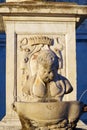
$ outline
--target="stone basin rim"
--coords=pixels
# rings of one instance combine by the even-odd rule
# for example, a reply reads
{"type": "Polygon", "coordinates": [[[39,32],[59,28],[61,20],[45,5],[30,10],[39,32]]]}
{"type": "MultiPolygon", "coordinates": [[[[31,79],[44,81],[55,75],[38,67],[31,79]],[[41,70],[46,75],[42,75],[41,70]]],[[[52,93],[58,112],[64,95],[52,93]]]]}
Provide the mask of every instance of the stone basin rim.
{"type": "Polygon", "coordinates": [[[60,103],[65,103],[63,104],[68,103],[84,103],[81,101],[75,101],[71,100],[73,101],[50,101],[38,102],[32,102],[20,101],[14,101],[14,103],[22,103],[29,104],[27,103],[32,104],[47,104],[51,103],[49,104],[60,103]]]}
{"type": "Polygon", "coordinates": [[[84,104],[78,101],[64,101],[48,102],[23,102],[17,101],[19,102],[14,102],[14,108],[13,108],[17,113],[19,116],[20,118],[20,116],[24,118],[33,120],[37,122],[42,123],[45,125],[51,123],[56,123],[61,121],[62,120],[66,119],[66,116],[68,120],[72,122],[73,121],[79,118],[82,110],[83,105],[84,104]],[[45,114],[44,112],[45,110],[45,114]],[[72,116],[73,114],[73,118],[72,116]]]}

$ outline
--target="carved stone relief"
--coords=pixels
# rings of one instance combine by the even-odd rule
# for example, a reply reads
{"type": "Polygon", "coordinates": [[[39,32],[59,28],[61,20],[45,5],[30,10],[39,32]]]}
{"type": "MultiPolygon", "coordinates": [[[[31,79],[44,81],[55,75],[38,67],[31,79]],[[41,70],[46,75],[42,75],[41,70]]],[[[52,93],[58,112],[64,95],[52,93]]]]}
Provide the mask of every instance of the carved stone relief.
{"type": "Polygon", "coordinates": [[[64,95],[65,94],[72,91],[72,88],[68,80],[59,74],[63,73],[63,75],[65,75],[64,70],[65,72],[65,35],[63,34],[59,35],[18,35],[17,40],[18,41],[17,46],[17,80],[18,78],[17,85],[17,99],[27,101],[31,101],[31,102],[47,100],[52,99],[62,100],[62,99],[64,95]],[[66,83],[68,87],[66,89],[66,83]],[[43,66],[45,65],[46,67],[43,66]]]}
{"type": "Polygon", "coordinates": [[[17,38],[17,102],[16,100],[14,104],[13,102],[13,109],[18,113],[20,121],[21,121],[22,127],[23,130],[72,130],[75,128],[80,115],[83,109],[83,103],[78,102],[74,101],[62,101],[64,95],[71,93],[73,89],[70,83],[66,77],[63,75],[67,74],[65,72],[65,63],[66,59],[65,54],[66,50],[65,39],[65,35],[47,35],[43,34],[45,35],[18,35],[17,38]]]}

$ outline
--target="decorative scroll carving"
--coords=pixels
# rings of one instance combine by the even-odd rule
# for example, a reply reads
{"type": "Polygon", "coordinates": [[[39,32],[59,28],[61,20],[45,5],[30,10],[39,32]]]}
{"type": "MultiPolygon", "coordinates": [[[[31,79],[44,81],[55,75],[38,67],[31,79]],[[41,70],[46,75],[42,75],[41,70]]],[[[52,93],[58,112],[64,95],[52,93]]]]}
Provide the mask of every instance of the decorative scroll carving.
{"type": "Polygon", "coordinates": [[[31,75],[34,75],[36,72],[36,64],[34,59],[36,58],[34,57],[37,57],[39,51],[45,49],[43,48],[47,49],[50,48],[52,50],[57,54],[59,62],[59,68],[60,70],[63,66],[63,60],[61,52],[63,50],[63,46],[61,43],[60,45],[58,39],[60,38],[55,38],[53,39],[46,36],[35,36],[33,37],[28,37],[30,38],[24,37],[20,42],[20,51],[24,52],[23,53],[23,60],[21,64],[22,74],[23,74],[22,76],[23,78],[22,83],[27,79],[29,79],[27,78],[31,75]],[[29,69],[32,68],[29,66],[32,66],[33,64],[33,69],[29,69]]]}

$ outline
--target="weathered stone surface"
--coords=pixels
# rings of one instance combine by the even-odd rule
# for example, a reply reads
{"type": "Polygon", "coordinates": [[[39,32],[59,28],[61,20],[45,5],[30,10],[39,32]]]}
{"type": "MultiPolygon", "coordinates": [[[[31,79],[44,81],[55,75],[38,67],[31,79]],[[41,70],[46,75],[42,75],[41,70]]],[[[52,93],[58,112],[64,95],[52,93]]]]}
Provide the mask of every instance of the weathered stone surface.
{"type": "Polygon", "coordinates": [[[13,119],[15,118],[9,119],[8,118],[3,120],[0,122],[0,130],[21,130],[21,125],[18,119],[16,120],[13,119]]]}
{"type": "Polygon", "coordinates": [[[57,17],[59,13],[60,14],[63,16],[67,14],[68,18],[71,14],[72,16],[79,15],[77,16],[86,15],[87,13],[87,6],[80,6],[76,4],[71,3],[51,2],[40,2],[38,1],[34,2],[36,1],[26,2],[21,2],[17,1],[19,2],[12,2],[0,4],[0,13],[5,14],[5,13],[7,14],[9,13],[11,15],[18,15],[19,13],[25,16],[25,12],[27,17],[27,14],[28,16],[32,15],[31,16],[35,14],[36,16],[38,13],[43,15],[40,16],[44,15],[42,16],[44,16],[48,14],[50,16],[52,15],[53,17],[54,13],[57,17]],[[28,14],[29,12],[31,14],[28,14]]]}
{"type": "MultiPolygon", "coordinates": [[[[18,101],[25,101],[25,97],[27,103],[31,101],[32,102],[42,101],[44,99],[48,101],[46,98],[53,97],[52,102],[57,95],[57,101],[62,100],[64,95],[72,91],[71,86],[68,82],[68,79],[74,88],[72,93],[64,97],[64,100],[67,101],[76,100],[77,94],[76,68],[76,51],[75,32],[75,28],[76,24],[79,20],[79,18],[84,18],[87,14],[87,6],[80,6],[75,4],[63,3],[46,2],[30,1],[23,2],[17,1],[15,2],[7,1],[7,3],[0,4],[0,17],[3,19],[2,22],[5,28],[6,34],[6,46],[7,44],[6,51],[6,106],[6,123],[1,122],[0,125],[1,129],[5,130],[10,129],[19,129],[21,123],[15,124],[14,120],[18,118],[12,109],[12,105],[14,101],[18,103],[18,101]],[[41,64],[36,65],[35,59],[37,59],[42,58],[38,56],[40,51],[46,50],[47,49],[51,49],[51,51],[55,53],[59,58],[59,69],[55,65],[55,73],[57,76],[57,69],[58,69],[58,74],[60,74],[67,78],[65,78],[65,84],[61,79],[59,84],[57,83],[58,79],[57,80],[56,75],[54,79],[54,72],[48,72],[53,70],[50,64],[48,65],[49,58],[45,61],[48,64],[44,64],[49,68],[46,71],[47,75],[41,73],[44,68],[41,64]],[[41,40],[41,35],[43,39],[48,38],[47,44],[45,44],[45,40],[41,40]],[[33,40],[38,42],[35,42],[31,41],[33,36],[34,38],[33,40]],[[31,90],[29,90],[29,84],[31,84],[31,90]],[[52,45],[50,39],[54,41],[52,45]],[[38,44],[40,42],[44,42],[42,44],[38,44]],[[40,88],[41,89],[37,89],[36,86],[40,88]],[[59,96],[60,92],[63,94],[59,96]],[[7,119],[9,118],[13,120],[13,121],[7,119]],[[32,53],[35,50],[35,54],[32,53]],[[25,86],[28,86],[26,90],[25,86]],[[30,99],[28,101],[28,95],[30,99]],[[28,79],[32,79],[31,81],[28,79]],[[62,86],[64,86],[63,88],[62,90],[62,86]],[[50,96],[48,96],[49,94],[50,92],[50,96]],[[17,128],[13,127],[16,126],[17,128]]],[[[29,123],[36,125],[38,124],[31,120],[31,122],[24,117],[20,117],[23,127],[28,129],[31,127],[29,123]]],[[[62,127],[68,123],[64,120],[62,124],[60,123],[58,124],[62,127]]],[[[51,129],[59,129],[59,125],[53,125],[51,129]]],[[[49,128],[40,126],[40,130],[41,129],[47,130],[49,128]]],[[[76,123],[73,124],[68,126],[74,128],[76,123]]],[[[23,112],[27,112],[26,106],[23,106],[26,110],[23,109],[23,112]]],[[[61,128],[61,130],[65,130],[65,128],[61,128]]],[[[53,55],[52,59],[55,59],[53,55]]],[[[45,59],[43,58],[42,62],[45,59]]],[[[51,108],[48,106],[50,110],[51,108]]],[[[43,56],[46,58],[48,57],[43,56]]],[[[31,111],[32,112],[33,108],[31,111]]],[[[74,113],[73,109],[72,110],[74,113]]]]}
{"type": "Polygon", "coordinates": [[[32,130],[34,126],[34,129],[38,128],[36,129],[46,128],[47,130],[50,129],[50,130],[52,129],[56,129],[56,130],[60,128],[61,129],[65,129],[63,130],[69,129],[73,130],[75,127],[80,115],[82,110],[83,104],[82,104],[79,102],[73,101],[75,102],[59,102],[57,101],[51,102],[47,101],[49,102],[43,102],[31,103],[15,102],[15,109],[19,116],[20,120],[22,124],[22,127],[25,127],[25,129],[30,127],[32,130]],[[27,123],[27,127],[26,125],[27,123]]]}
{"type": "MultiPolygon", "coordinates": [[[[65,17],[67,18],[71,18],[68,20],[71,21],[70,19],[72,19],[72,21],[78,21],[80,22],[77,22],[77,27],[79,26],[82,21],[86,18],[87,12],[87,7],[85,6],[80,6],[76,4],[67,2],[68,3],[62,2],[63,3],[59,2],[50,2],[34,1],[24,1],[18,0],[14,1],[12,0],[8,0],[7,3],[0,4],[0,17],[1,17],[0,19],[3,19],[2,15],[3,16],[19,16],[23,17],[28,16],[28,17],[33,16],[31,17],[35,16],[36,18],[36,16],[43,17],[41,16],[46,17],[54,17],[50,20],[56,19],[55,16],[59,18],[60,18],[60,15],[64,17],[60,20],[61,22],[61,20],[66,21],[65,18],[65,17]],[[77,19],[81,18],[80,21],[77,19]],[[74,17],[76,19],[73,19],[74,17]],[[73,15],[73,18],[72,17],[73,15]]],[[[2,32],[6,29],[4,29],[4,25],[2,21],[0,29],[2,32]]],[[[7,17],[7,19],[10,19],[10,17],[7,17]]],[[[48,22],[48,19],[47,20],[48,22]]]]}

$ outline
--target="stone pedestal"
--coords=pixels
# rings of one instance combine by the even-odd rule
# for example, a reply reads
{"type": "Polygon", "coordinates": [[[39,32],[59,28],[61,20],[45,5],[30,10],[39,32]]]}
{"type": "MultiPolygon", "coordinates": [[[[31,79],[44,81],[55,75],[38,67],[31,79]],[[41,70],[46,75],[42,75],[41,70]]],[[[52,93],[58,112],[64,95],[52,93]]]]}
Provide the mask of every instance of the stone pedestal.
{"type": "Polygon", "coordinates": [[[64,97],[64,100],[67,101],[76,100],[77,98],[77,88],[76,61],[76,37],[75,32],[76,26],[78,27],[83,19],[85,19],[85,17],[87,13],[87,7],[85,6],[79,6],[75,4],[70,3],[44,2],[35,2],[33,1],[29,2],[29,1],[20,3],[20,1],[16,0],[16,2],[12,2],[12,0],[8,0],[6,1],[10,3],[5,3],[0,5],[0,17],[2,20],[1,27],[1,31],[5,29],[6,35],[6,116],[4,120],[0,122],[0,130],[16,130],[21,128],[19,127],[21,127],[16,114],[13,110],[11,104],[15,101],[21,100],[22,93],[21,90],[21,74],[23,54],[20,50],[21,41],[22,43],[23,41],[25,45],[26,43],[26,39],[28,39],[33,36],[45,36],[49,37],[53,39],[58,39],[58,43],[55,42],[54,49],[59,49],[60,52],[62,56],[61,58],[60,67],[59,73],[68,78],[74,88],[72,93],[67,96],[64,97]],[[58,48],[59,44],[61,46],[58,48]]]}

